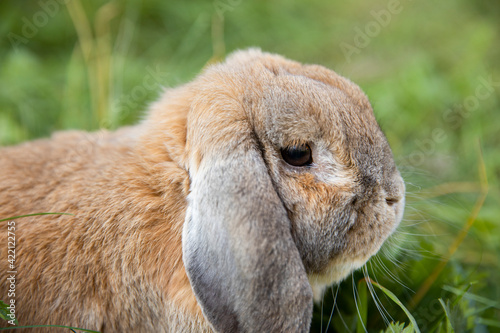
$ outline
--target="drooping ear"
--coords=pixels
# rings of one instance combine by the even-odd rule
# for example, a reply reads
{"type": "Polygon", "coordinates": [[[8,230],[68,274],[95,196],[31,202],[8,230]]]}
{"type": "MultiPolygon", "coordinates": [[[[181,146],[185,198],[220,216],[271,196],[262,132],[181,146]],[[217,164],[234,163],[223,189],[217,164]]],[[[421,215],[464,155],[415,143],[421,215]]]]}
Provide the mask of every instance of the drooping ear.
{"type": "Polygon", "coordinates": [[[240,141],[223,155],[206,154],[192,176],[188,210],[183,231],[183,259],[193,290],[205,316],[217,332],[308,332],[312,314],[312,291],[298,251],[293,241],[287,213],[274,188],[261,153],[249,137],[240,141]]]}

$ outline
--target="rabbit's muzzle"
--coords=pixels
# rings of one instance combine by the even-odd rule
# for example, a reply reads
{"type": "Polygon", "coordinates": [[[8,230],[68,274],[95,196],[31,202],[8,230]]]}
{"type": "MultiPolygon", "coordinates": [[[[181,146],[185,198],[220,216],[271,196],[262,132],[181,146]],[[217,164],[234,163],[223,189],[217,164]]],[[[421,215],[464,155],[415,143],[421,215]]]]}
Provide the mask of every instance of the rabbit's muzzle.
{"type": "Polygon", "coordinates": [[[402,219],[405,201],[404,197],[405,189],[404,183],[397,170],[389,183],[384,184],[380,182],[374,183],[371,188],[353,195],[352,189],[343,195],[337,195],[332,198],[330,205],[330,211],[326,213],[327,219],[323,221],[309,222],[306,228],[299,228],[304,224],[295,220],[294,224],[301,233],[295,232],[294,236],[316,297],[320,296],[324,287],[341,281],[355,270],[361,267],[368,261],[370,257],[377,253],[384,242],[396,229],[402,219]]]}

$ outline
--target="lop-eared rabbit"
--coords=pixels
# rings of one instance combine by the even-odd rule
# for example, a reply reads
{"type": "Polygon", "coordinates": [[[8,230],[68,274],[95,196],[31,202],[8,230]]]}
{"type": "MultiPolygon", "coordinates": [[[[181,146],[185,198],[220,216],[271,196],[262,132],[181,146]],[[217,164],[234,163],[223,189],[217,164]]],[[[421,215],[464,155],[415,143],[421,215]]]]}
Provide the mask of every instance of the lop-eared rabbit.
{"type": "MultiPolygon", "coordinates": [[[[211,66],[190,83],[166,91],[140,124],[115,131],[82,132],[74,131],[55,133],[52,137],[0,149],[0,218],[40,212],[60,212],[73,214],[25,217],[15,220],[16,262],[15,307],[19,325],[52,324],[73,326],[105,332],[309,332],[314,298],[319,300],[326,286],[339,282],[373,256],[401,221],[404,203],[404,183],[394,163],[391,150],[375,119],[370,103],[358,86],[320,65],[303,65],[279,56],[252,49],[233,53],[225,62],[211,66]]],[[[3,222],[0,235],[1,299],[8,302],[7,222],[3,222]]]]}

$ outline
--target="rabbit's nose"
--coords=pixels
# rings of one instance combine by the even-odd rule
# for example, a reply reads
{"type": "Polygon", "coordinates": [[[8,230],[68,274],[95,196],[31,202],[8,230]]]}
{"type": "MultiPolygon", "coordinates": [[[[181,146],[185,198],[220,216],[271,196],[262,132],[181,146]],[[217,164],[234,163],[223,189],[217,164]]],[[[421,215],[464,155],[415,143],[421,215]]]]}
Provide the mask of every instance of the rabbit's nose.
{"type": "Polygon", "coordinates": [[[394,206],[398,204],[402,201],[404,200],[405,190],[405,185],[403,180],[399,173],[397,173],[395,177],[389,185],[385,188],[386,197],[385,199],[388,206],[394,206]]]}

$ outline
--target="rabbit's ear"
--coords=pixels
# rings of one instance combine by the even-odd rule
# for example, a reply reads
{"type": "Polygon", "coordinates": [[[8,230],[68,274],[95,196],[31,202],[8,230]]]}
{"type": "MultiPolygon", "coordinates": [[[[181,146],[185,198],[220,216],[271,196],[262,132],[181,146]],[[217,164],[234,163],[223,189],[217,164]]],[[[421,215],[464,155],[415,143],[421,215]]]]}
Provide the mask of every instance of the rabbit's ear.
{"type": "Polygon", "coordinates": [[[312,313],[312,291],[298,251],[292,239],[290,222],[286,211],[275,190],[260,151],[252,144],[240,143],[225,156],[204,157],[192,178],[189,206],[183,231],[183,259],[193,290],[205,316],[218,332],[308,332],[312,313]]]}

